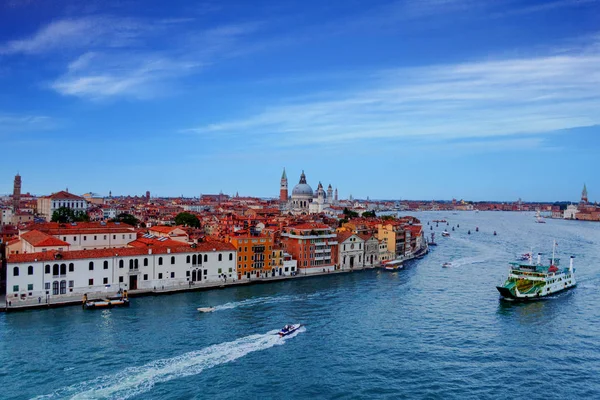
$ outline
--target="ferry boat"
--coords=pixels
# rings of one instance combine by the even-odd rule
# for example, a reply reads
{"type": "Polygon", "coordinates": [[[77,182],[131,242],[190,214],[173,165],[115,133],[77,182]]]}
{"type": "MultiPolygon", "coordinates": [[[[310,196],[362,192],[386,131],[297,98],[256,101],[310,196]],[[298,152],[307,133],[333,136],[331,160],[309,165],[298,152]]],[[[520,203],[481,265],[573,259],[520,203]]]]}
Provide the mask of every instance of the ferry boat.
{"type": "Polygon", "coordinates": [[[402,268],[403,268],[403,261],[401,260],[393,260],[386,262],[384,265],[384,269],[388,271],[396,271],[402,268]]]}
{"type": "Polygon", "coordinates": [[[126,290],[122,294],[114,296],[109,296],[103,299],[89,300],[86,293],[84,295],[82,303],[82,307],[84,310],[99,309],[104,309],[116,307],[129,307],[130,304],[126,290]]]}
{"type": "Polygon", "coordinates": [[[560,260],[554,257],[556,244],[554,244],[552,257],[547,265],[542,264],[541,259],[541,254],[538,254],[537,262],[533,263],[531,259],[527,262],[512,262],[507,280],[502,286],[496,286],[502,298],[506,300],[515,301],[537,300],[562,291],[572,288],[576,286],[575,271],[573,264],[574,257],[571,257],[569,267],[565,268],[560,268],[560,260]]]}
{"type": "Polygon", "coordinates": [[[286,336],[298,330],[303,325],[301,324],[294,324],[292,325],[285,325],[278,333],[279,336],[282,337],[286,336]]]}

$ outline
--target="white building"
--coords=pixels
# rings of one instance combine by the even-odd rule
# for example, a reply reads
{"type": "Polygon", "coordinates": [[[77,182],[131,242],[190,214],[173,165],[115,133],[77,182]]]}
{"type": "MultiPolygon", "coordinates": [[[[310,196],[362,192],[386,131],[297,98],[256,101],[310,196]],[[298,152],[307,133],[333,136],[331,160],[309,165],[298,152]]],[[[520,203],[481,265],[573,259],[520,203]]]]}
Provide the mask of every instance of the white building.
{"type": "Polygon", "coordinates": [[[48,196],[38,198],[38,214],[39,214],[48,221],[50,221],[55,210],[59,209],[61,207],[66,207],[71,209],[76,212],[86,212],[88,207],[87,201],[82,197],[63,191],[61,191],[48,196]]]}
{"type": "Polygon", "coordinates": [[[579,213],[578,207],[575,205],[568,205],[566,210],[564,212],[564,219],[576,219],[576,214],[579,213]]]}
{"type": "Polygon", "coordinates": [[[158,290],[182,287],[189,287],[195,284],[218,283],[237,280],[235,247],[226,243],[201,243],[196,245],[170,248],[155,248],[151,249],[135,248],[92,250],[63,252],[51,251],[40,253],[9,255],[7,262],[7,290],[6,301],[13,304],[44,302],[48,299],[54,300],[76,295],[114,293],[119,290],[154,289],[158,290]]]}
{"type": "Polygon", "coordinates": [[[379,266],[381,262],[379,258],[380,256],[379,245],[379,241],[375,235],[371,234],[359,235],[364,241],[364,257],[363,255],[364,263],[364,268],[370,268],[379,266]]]}
{"type": "Polygon", "coordinates": [[[345,231],[337,233],[338,249],[339,255],[338,260],[340,269],[344,270],[353,269],[362,269],[364,266],[364,241],[359,235],[345,231]]]}

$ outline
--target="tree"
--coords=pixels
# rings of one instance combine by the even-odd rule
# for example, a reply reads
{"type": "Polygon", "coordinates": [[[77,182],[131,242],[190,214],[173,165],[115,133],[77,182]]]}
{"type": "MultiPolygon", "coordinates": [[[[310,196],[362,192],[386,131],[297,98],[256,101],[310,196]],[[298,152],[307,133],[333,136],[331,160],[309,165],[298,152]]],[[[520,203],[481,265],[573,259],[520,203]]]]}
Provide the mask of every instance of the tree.
{"type": "Polygon", "coordinates": [[[178,225],[182,225],[191,227],[196,228],[200,228],[200,222],[198,218],[194,215],[190,213],[186,212],[183,212],[178,214],[175,218],[175,223],[178,225]]]}
{"type": "Polygon", "coordinates": [[[132,215],[127,213],[120,213],[116,218],[112,220],[112,222],[116,222],[125,223],[133,226],[137,226],[139,224],[139,220],[132,215]]]}
{"type": "Polygon", "coordinates": [[[344,216],[349,219],[353,218],[357,218],[359,216],[357,212],[349,210],[346,206],[343,211],[344,216]]]}
{"type": "Polygon", "coordinates": [[[86,212],[80,211],[75,211],[68,207],[63,207],[58,208],[54,211],[51,220],[53,222],[65,223],[78,222],[85,222],[89,221],[89,217],[86,212]]]}
{"type": "Polygon", "coordinates": [[[375,211],[367,211],[362,213],[362,217],[367,218],[375,218],[376,216],[376,215],[375,211]]]}

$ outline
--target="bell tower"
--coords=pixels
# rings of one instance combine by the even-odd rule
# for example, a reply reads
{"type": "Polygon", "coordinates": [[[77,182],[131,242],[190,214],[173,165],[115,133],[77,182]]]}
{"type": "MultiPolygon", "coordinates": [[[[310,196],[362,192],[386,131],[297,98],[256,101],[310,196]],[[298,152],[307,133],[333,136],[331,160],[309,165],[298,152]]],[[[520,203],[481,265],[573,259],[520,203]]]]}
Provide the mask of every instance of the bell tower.
{"type": "Polygon", "coordinates": [[[20,204],[21,190],[21,177],[18,173],[14,178],[13,199],[13,212],[16,213],[19,211],[20,204]]]}
{"type": "Polygon", "coordinates": [[[588,195],[586,186],[585,183],[582,192],[581,199],[581,203],[583,204],[587,204],[588,202],[588,195]]]}
{"type": "Polygon", "coordinates": [[[284,203],[288,201],[288,182],[285,169],[284,167],[280,183],[280,203],[284,203]]]}

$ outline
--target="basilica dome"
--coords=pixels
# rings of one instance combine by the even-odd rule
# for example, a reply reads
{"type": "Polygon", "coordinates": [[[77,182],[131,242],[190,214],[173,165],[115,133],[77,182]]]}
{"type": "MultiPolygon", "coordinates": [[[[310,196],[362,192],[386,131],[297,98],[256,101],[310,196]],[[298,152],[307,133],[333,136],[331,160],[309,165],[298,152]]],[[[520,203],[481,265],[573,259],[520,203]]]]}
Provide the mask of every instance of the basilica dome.
{"type": "Polygon", "coordinates": [[[305,198],[309,197],[313,198],[313,191],[310,185],[307,184],[306,179],[304,172],[302,172],[299,183],[293,189],[292,193],[292,197],[305,197],[305,198]]]}

